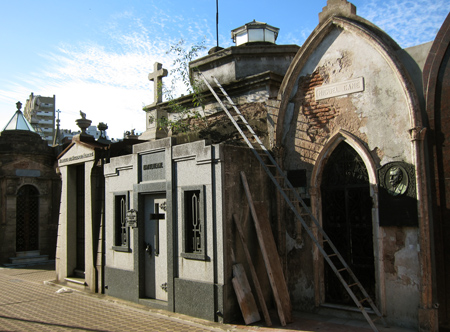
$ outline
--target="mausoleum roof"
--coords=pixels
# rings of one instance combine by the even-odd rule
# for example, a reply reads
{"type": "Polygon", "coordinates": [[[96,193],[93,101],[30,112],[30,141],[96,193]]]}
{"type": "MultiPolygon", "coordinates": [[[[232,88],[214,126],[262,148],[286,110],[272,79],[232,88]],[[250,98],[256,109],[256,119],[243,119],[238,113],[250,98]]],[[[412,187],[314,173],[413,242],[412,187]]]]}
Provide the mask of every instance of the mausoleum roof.
{"type": "Polygon", "coordinates": [[[24,116],[20,109],[22,104],[19,102],[15,105],[17,105],[17,110],[13,116],[9,121],[2,131],[9,130],[18,130],[36,132],[32,126],[24,116]]]}

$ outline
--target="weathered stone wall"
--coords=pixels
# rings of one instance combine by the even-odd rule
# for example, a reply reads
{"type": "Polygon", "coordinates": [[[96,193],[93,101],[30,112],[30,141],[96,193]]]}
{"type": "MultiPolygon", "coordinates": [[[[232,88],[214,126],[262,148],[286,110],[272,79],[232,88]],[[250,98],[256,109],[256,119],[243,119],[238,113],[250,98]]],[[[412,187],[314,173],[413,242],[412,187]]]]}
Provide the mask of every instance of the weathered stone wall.
{"type": "MultiPolygon", "coordinates": [[[[194,141],[200,139],[204,139],[214,143],[224,143],[236,145],[242,145],[247,146],[245,142],[224,111],[212,114],[204,120],[194,119],[188,120],[194,131],[186,133],[181,133],[176,135],[178,143],[185,143],[189,141],[194,141]]],[[[268,114],[266,102],[253,102],[239,105],[239,110],[261,140],[265,144],[269,144],[268,137],[268,114]]],[[[244,124],[237,116],[234,110],[230,108],[230,112],[246,134],[246,136],[251,142],[255,142],[251,133],[246,129],[244,124]]]]}
{"type": "Polygon", "coordinates": [[[322,42],[302,69],[297,86],[292,93],[291,103],[294,104],[292,118],[297,120],[291,122],[287,139],[295,144],[285,144],[289,151],[289,164],[312,164],[327,141],[340,130],[345,130],[353,134],[366,144],[374,159],[381,165],[394,160],[402,160],[412,163],[410,137],[408,131],[410,127],[409,109],[404,96],[403,88],[399,83],[399,77],[391,70],[390,65],[372,45],[348,32],[335,28],[322,42]],[[364,92],[324,99],[317,102],[313,101],[312,88],[322,85],[343,82],[358,77],[364,77],[364,92]],[[294,151],[294,147],[303,147],[302,151],[294,151]]]}
{"type": "MultiPolygon", "coordinates": [[[[337,136],[346,141],[351,138],[354,147],[362,157],[371,176],[371,195],[374,200],[373,218],[374,242],[377,288],[377,303],[393,322],[407,326],[416,326],[419,301],[420,278],[418,229],[414,227],[379,227],[376,172],[378,168],[390,162],[401,161],[411,164],[416,163],[409,130],[413,125],[411,101],[405,91],[409,78],[404,76],[405,71],[398,69],[395,55],[388,52],[368,36],[350,29],[334,26],[313,49],[305,51],[305,58],[296,59],[302,65],[295,83],[289,93],[289,102],[283,123],[276,123],[284,128],[282,145],[285,150],[285,169],[306,169],[309,194],[304,197],[311,200],[313,210],[320,220],[321,198],[320,194],[321,172],[336,143],[337,136]],[[313,89],[333,84],[341,84],[344,91],[346,82],[362,78],[365,85],[356,92],[339,94],[318,100],[313,89]]],[[[310,310],[323,301],[323,295],[319,294],[321,280],[316,273],[320,271],[320,265],[314,257],[314,246],[305,233],[301,235],[304,242],[292,242],[298,237],[295,226],[287,225],[288,243],[292,243],[287,252],[288,278],[294,309],[310,310]]]]}
{"type": "MultiPolygon", "coordinates": [[[[222,149],[221,157],[223,165],[223,190],[221,194],[223,198],[223,213],[225,241],[224,246],[224,275],[225,279],[224,292],[224,322],[231,322],[242,317],[231,281],[233,276],[232,267],[235,262],[243,264],[246,269],[246,275],[253,290],[255,290],[248,265],[233,219],[233,214],[237,214],[240,224],[244,219],[249,208],[240,175],[241,170],[245,173],[254,203],[265,203],[275,239],[277,231],[276,224],[276,201],[275,190],[269,178],[255,156],[249,149],[230,145],[221,145],[222,149]],[[231,257],[234,250],[235,260],[231,257]]],[[[267,306],[271,307],[272,292],[265,265],[257,238],[254,223],[250,215],[245,224],[241,224],[244,232],[246,240],[264,295],[267,306]]],[[[257,301],[256,294],[254,292],[255,300],[257,301]]]]}
{"type": "Polygon", "coordinates": [[[0,215],[0,264],[9,263],[9,258],[16,256],[16,199],[19,188],[25,185],[32,185],[38,190],[39,196],[39,248],[42,255],[47,255],[51,258],[55,258],[57,229],[57,223],[61,183],[55,169],[55,157],[52,149],[36,134],[28,132],[14,131],[4,131],[0,137],[0,187],[2,211],[0,215]]]}

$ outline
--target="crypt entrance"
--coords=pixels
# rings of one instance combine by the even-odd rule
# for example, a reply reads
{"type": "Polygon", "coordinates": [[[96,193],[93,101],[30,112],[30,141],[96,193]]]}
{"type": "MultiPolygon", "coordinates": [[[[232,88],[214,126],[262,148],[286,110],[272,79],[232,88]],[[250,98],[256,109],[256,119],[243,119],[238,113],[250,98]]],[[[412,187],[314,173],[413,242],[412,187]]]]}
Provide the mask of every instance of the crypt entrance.
{"type": "Polygon", "coordinates": [[[166,301],[168,300],[167,285],[167,230],[166,213],[167,207],[165,194],[142,194],[144,203],[144,243],[142,247],[145,251],[144,256],[145,279],[144,284],[145,294],[145,298],[166,301]]]}
{"type": "Polygon", "coordinates": [[[76,266],[74,271],[74,275],[84,278],[85,270],[85,164],[80,164],[75,166],[76,178],[76,185],[75,189],[76,193],[75,205],[76,207],[75,211],[76,215],[76,229],[75,233],[76,239],[76,266]]]}
{"type": "Polygon", "coordinates": [[[25,185],[20,188],[17,193],[16,206],[16,252],[22,252],[39,250],[39,192],[33,185],[25,185]]]}
{"type": "MultiPolygon", "coordinates": [[[[321,185],[322,213],[322,227],[334,244],[372,299],[375,299],[375,273],[372,216],[372,198],[370,194],[370,186],[368,172],[362,159],[356,151],[347,143],[341,141],[331,154],[323,169],[321,185]]],[[[324,263],[323,275],[324,285],[324,300],[326,304],[349,306],[355,306],[353,301],[329,265],[324,263]]],[[[344,274],[347,283],[351,283],[351,277],[344,274]]]]}

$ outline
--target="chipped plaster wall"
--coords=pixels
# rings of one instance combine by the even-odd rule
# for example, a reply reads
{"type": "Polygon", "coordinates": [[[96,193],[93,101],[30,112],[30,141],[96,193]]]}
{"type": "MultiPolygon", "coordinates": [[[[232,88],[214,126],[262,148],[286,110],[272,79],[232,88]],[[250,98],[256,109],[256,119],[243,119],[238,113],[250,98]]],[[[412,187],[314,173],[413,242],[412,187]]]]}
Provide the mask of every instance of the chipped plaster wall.
{"type": "Polygon", "coordinates": [[[384,250],[382,258],[384,266],[386,290],[386,311],[389,316],[406,323],[406,325],[413,325],[413,319],[416,314],[419,304],[418,296],[420,288],[419,250],[417,229],[412,227],[387,227],[383,229],[383,246],[384,250]]]}
{"type": "Polygon", "coordinates": [[[368,149],[372,152],[372,156],[380,166],[392,161],[401,160],[412,163],[412,155],[410,137],[408,131],[411,127],[408,108],[402,87],[397,76],[390,67],[381,54],[366,41],[348,32],[336,28],[325,38],[309,59],[299,75],[299,83],[300,89],[294,89],[291,98],[291,106],[292,116],[297,119],[297,124],[293,121],[289,124],[290,130],[286,139],[296,144],[285,144],[289,151],[289,161],[291,165],[302,163],[312,164],[328,139],[342,129],[350,132],[367,144],[368,149]],[[365,90],[362,92],[325,99],[318,102],[319,105],[325,105],[334,110],[336,116],[328,121],[320,130],[311,125],[310,117],[303,106],[303,102],[301,85],[308,76],[318,73],[324,85],[346,81],[364,76],[365,90]],[[307,148],[311,153],[304,155],[292,149],[298,146],[307,148]]]}
{"type": "MultiPolygon", "coordinates": [[[[351,134],[365,146],[376,169],[391,161],[402,161],[413,164],[414,158],[410,136],[408,130],[412,127],[409,106],[398,74],[389,61],[368,40],[351,32],[335,27],[312,53],[300,72],[297,82],[290,96],[290,102],[285,118],[283,144],[286,150],[286,169],[307,169],[308,183],[311,183],[311,175],[322,150],[333,137],[343,130],[351,134]],[[315,101],[313,89],[317,86],[344,82],[360,77],[364,78],[364,91],[315,101]]],[[[375,250],[375,257],[380,257],[385,266],[377,268],[383,280],[377,275],[378,303],[386,303],[385,307],[388,318],[395,318],[396,324],[415,327],[417,320],[417,309],[419,305],[419,291],[418,228],[378,228],[378,220],[374,217],[374,230],[382,243],[375,250]]],[[[314,281],[314,270],[303,263],[310,261],[313,254],[311,245],[306,240],[302,248],[294,247],[288,254],[288,266],[296,267],[290,271],[290,289],[294,297],[294,307],[306,307],[314,301],[310,286],[314,281]]],[[[288,240],[295,238],[295,234],[290,234],[288,226],[288,240]]]]}

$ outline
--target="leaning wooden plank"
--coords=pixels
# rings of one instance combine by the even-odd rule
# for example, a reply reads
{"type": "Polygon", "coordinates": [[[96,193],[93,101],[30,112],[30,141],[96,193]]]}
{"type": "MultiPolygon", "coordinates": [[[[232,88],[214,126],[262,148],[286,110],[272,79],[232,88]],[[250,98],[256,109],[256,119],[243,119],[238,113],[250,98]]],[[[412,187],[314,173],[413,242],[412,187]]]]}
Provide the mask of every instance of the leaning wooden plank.
{"type": "MultiPolygon", "coordinates": [[[[239,223],[237,215],[233,213],[233,218],[237,228],[239,237],[242,244],[248,265],[256,291],[258,298],[259,303],[263,313],[265,321],[267,326],[272,326],[272,323],[270,317],[264,298],[262,291],[256,271],[250,254],[248,248],[244,235],[241,224],[245,223],[243,222],[239,223]]],[[[244,218],[246,218],[249,212],[244,212],[244,218]]]]}
{"type": "Polygon", "coordinates": [[[259,314],[258,309],[249,284],[243,266],[240,264],[234,264],[233,267],[233,277],[232,281],[235,292],[237,296],[240,308],[244,318],[245,324],[247,325],[251,324],[260,320],[261,318],[259,314]]]}
{"type": "Polygon", "coordinates": [[[277,309],[280,320],[282,326],[292,322],[292,311],[290,299],[280,260],[278,255],[277,250],[268,218],[265,204],[258,204],[258,211],[260,214],[260,219],[258,217],[249,188],[245,173],[241,171],[240,173],[254,223],[265,264],[277,307],[277,309]]]}

